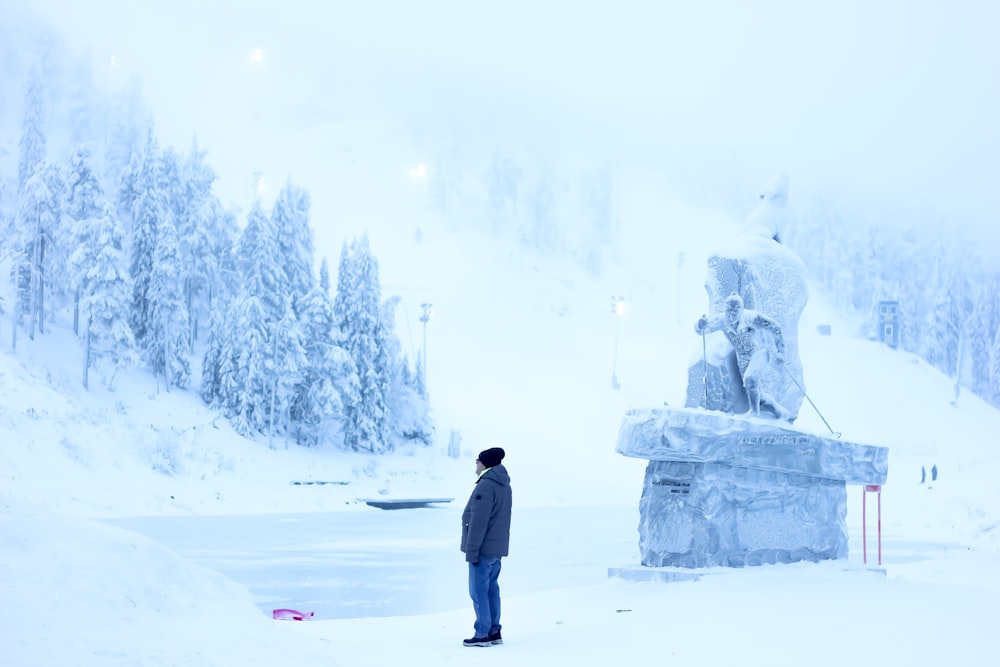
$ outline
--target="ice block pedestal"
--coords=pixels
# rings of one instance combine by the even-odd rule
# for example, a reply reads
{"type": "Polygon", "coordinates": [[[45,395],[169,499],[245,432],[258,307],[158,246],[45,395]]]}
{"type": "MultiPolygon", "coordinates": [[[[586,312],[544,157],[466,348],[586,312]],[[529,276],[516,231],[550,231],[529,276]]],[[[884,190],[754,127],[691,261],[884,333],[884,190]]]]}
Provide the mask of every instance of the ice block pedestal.
{"type": "Polygon", "coordinates": [[[669,408],[628,410],[621,426],[616,451],[625,456],[648,459],[640,505],[639,536],[641,564],[652,567],[675,566],[694,568],[717,566],[740,566],[846,558],[848,551],[846,523],[846,484],[885,484],[888,467],[888,448],[851,443],[797,430],[786,422],[761,418],[745,418],[698,408],[669,408]]]}

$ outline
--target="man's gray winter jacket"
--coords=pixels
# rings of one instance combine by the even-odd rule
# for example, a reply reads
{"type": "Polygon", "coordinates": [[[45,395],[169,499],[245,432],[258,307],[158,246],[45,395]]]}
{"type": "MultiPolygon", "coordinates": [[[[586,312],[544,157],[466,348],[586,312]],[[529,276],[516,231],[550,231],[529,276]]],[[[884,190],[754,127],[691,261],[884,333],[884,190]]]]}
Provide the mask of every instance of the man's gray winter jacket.
{"type": "Polygon", "coordinates": [[[508,556],[512,501],[512,495],[509,476],[504,466],[501,464],[485,470],[478,479],[462,515],[462,530],[461,549],[466,555],[466,562],[478,563],[481,556],[508,556]]]}

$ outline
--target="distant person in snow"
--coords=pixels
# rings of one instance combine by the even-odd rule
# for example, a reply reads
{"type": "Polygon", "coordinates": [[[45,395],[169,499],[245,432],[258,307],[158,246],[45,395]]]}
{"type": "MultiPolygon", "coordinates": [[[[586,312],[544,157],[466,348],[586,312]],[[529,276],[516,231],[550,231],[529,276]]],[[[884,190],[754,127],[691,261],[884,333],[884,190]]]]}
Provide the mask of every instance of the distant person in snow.
{"type": "Polygon", "coordinates": [[[501,608],[498,581],[501,568],[501,558],[508,555],[512,502],[512,494],[508,472],[501,462],[505,455],[503,448],[496,447],[481,451],[475,462],[477,479],[462,516],[461,551],[465,553],[469,572],[469,590],[475,612],[474,637],[462,641],[465,646],[481,647],[502,644],[500,617],[501,608]]]}
{"type": "Polygon", "coordinates": [[[761,379],[771,362],[781,364],[784,360],[784,340],[779,324],[774,320],[754,310],[745,309],[742,298],[735,292],[725,299],[725,312],[710,318],[704,315],[696,322],[695,331],[700,335],[719,330],[723,331],[735,351],[738,366],[750,404],[749,413],[759,417],[761,409],[766,409],[780,419],[788,419],[789,412],[761,387],[761,379]],[[774,340],[774,353],[764,336],[763,331],[770,331],[774,340]]]}

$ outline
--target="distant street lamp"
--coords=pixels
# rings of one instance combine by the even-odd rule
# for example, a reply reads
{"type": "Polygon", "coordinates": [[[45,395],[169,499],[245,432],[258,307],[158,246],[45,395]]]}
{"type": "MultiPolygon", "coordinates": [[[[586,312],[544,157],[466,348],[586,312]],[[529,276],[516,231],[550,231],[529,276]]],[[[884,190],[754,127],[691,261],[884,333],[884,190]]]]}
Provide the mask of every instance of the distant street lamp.
{"type": "MultiPolygon", "coordinates": [[[[255,138],[260,136],[260,115],[261,99],[263,95],[262,88],[262,69],[264,61],[264,50],[258,47],[251,51],[249,58],[251,75],[249,79],[251,88],[253,112],[252,119],[253,126],[252,131],[255,138]]],[[[262,171],[252,171],[251,198],[250,206],[260,203],[265,188],[265,184],[262,171]]],[[[254,142],[254,161],[259,160],[258,149],[258,142],[254,142]]]]}
{"type": "Polygon", "coordinates": [[[423,376],[424,374],[423,381],[425,388],[427,381],[427,323],[429,320],[433,313],[431,303],[421,303],[422,314],[420,320],[423,326],[423,376]]]}
{"type": "Polygon", "coordinates": [[[625,301],[624,297],[617,297],[611,296],[611,311],[615,316],[616,325],[615,329],[615,333],[612,374],[611,379],[611,385],[614,390],[620,389],[621,386],[616,374],[617,366],[618,342],[619,336],[620,322],[625,310],[625,301]]]}
{"type": "Polygon", "coordinates": [[[251,75],[251,84],[253,89],[254,101],[254,121],[256,124],[259,120],[260,106],[260,99],[262,95],[262,87],[260,77],[263,75],[262,70],[264,58],[264,51],[260,47],[251,52],[249,59],[251,66],[251,71],[255,73],[251,75]]]}

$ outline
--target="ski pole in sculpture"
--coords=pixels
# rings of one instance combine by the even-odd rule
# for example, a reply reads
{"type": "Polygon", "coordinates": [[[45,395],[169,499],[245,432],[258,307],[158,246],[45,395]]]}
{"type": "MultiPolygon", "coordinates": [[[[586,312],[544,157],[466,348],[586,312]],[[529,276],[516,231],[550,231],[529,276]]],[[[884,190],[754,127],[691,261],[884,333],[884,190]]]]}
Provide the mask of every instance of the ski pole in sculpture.
{"type": "Polygon", "coordinates": [[[703,347],[703,379],[705,399],[705,405],[706,409],[710,409],[709,405],[708,388],[708,372],[707,353],[706,332],[702,331],[703,347]]]}
{"type": "Polygon", "coordinates": [[[818,408],[812,400],[794,377],[785,368],[785,371],[794,384],[799,388],[803,395],[832,434],[837,438],[841,437],[841,433],[834,431],[818,408]]]}

